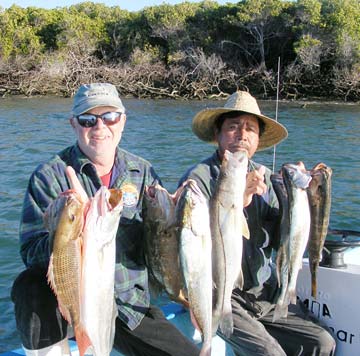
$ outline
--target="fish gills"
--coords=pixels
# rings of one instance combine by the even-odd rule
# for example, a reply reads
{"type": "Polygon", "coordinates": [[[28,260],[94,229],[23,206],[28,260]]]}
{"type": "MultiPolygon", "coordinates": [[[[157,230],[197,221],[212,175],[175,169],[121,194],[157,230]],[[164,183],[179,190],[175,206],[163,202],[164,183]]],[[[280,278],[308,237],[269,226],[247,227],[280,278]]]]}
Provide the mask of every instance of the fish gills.
{"type": "Polygon", "coordinates": [[[164,188],[157,184],[146,187],[144,198],[144,213],[143,211],[145,230],[145,256],[149,272],[149,279],[153,294],[158,295],[165,290],[171,299],[188,307],[188,302],[184,295],[184,282],[181,272],[179,254],[179,243],[175,221],[175,207],[174,198],[177,193],[172,195],[164,188]]]}
{"type": "Polygon", "coordinates": [[[117,316],[117,310],[114,293],[115,268],[116,236],[123,206],[122,193],[120,189],[108,189],[103,185],[90,201],[90,205],[86,215],[86,220],[83,235],[83,246],[81,308],[81,320],[92,342],[91,352],[96,356],[108,356],[112,350],[115,332],[115,320],[117,316]]]}
{"type": "Polygon", "coordinates": [[[84,215],[86,208],[86,203],[83,202],[77,192],[72,189],[60,195],[57,202],[53,203],[62,208],[56,226],[53,230],[55,232],[53,242],[53,247],[48,270],[48,280],[57,298],[60,311],[63,316],[74,329],[75,336],[81,356],[91,344],[89,337],[80,319],[80,298],[81,260],[81,247],[82,231],[84,223],[84,215]]]}
{"type": "Polygon", "coordinates": [[[184,185],[176,206],[176,217],[178,226],[179,240],[179,248],[181,267],[186,287],[190,309],[194,317],[202,335],[203,344],[200,352],[200,356],[211,355],[212,323],[212,291],[211,238],[208,203],[195,181],[189,179],[184,185]]]}
{"type": "Polygon", "coordinates": [[[210,222],[213,246],[212,250],[214,290],[213,325],[213,331],[215,334],[219,324],[222,333],[229,338],[233,331],[233,323],[231,301],[232,290],[236,287],[243,288],[242,259],[243,237],[248,238],[250,235],[246,219],[243,212],[243,197],[245,188],[248,163],[248,159],[246,153],[242,151],[233,153],[225,151],[223,160],[220,169],[220,173],[214,193],[210,201],[210,222]]]}
{"type": "Polygon", "coordinates": [[[309,261],[309,265],[311,276],[311,291],[312,297],[316,298],[317,294],[317,272],[322,253],[323,248],[328,230],[331,205],[331,183],[332,169],[323,163],[318,163],[310,172],[312,179],[307,190],[310,206],[311,220],[310,235],[308,245],[309,261]]]}

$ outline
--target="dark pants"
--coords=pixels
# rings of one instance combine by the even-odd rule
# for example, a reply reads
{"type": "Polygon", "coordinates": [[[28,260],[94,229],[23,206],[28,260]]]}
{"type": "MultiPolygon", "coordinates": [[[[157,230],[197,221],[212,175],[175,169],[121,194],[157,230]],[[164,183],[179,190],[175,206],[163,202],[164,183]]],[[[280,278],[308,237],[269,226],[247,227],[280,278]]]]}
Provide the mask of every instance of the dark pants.
{"type": "MultiPolygon", "coordinates": [[[[53,345],[67,336],[67,323],[62,317],[59,311],[56,298],[48,284],[45,269],[31,268],[24,271],[18,276],[13,285],[11,297],[15,305],[15,315],[17,327],[24,347],[28,349],[39,349],[53,345]]],[[[184,356],[194,356],[199,354],[199,348],[189,340],[175,327],[167,320],[160,309],[152,305],[138,327],[132,331],[117,317],[116,322],[116,328],[114,344],[114,348],[125,355],[165,356],[169,355],[184,356]]]]}
{"type": "Polygon", "coordinates": [[[304,305],[300,302],[296,305],[290,305],[287,318],[282,318],[272,323],[273,309],[268,310],[260,317],[255,316],[254,311],[256,304],[256,300],[250,301],[245,292],[234,290],[232,297],[232,302],[234,326],[234,331],[230,339],[226,339],[231,345],[236,355],[249,356],[247,355],[285,356],[303,356],[307,355],[316,356],[327,356],[334,355],[335,345],[335,341],[327,330],[325,326],[321,326],[319,321],[310,315],[304,305]]]}

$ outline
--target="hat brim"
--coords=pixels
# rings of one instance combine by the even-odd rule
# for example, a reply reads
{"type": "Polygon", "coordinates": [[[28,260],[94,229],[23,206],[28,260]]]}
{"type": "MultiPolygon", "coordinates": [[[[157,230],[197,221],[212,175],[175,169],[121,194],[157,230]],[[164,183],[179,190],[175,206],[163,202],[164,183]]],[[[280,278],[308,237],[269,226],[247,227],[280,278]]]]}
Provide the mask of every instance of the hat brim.
{"type": "MultiPolygon", "coordinates": [[[[192,124],[192,131],[202,140],[211,143],[216,143],[215,138],[215,121],[222,113],[234,112],[238,111],[231,108],[226,108],[222,107],[220,108],[204,109],[194,116],[192,124]]],[[[264,131],[260,137],[257,152],[271,147],[278,144],[288,136],[288,131],[282,124],[266,116],[244,111],[239,111],[239,113],[247,113],[255,116],[263,121],[265,126],[264,131]]]]}

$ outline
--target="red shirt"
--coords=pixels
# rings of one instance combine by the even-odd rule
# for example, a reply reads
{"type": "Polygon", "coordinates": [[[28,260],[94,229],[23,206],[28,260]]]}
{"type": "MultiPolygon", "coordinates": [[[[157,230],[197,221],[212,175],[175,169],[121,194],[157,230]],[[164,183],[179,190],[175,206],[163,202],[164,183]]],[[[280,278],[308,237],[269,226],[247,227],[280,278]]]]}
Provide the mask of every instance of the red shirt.
{"type": "Polygon", "coordinates": [[[112,168],[110,171],[110,172],[100,177],[103,185],[107,187],[108,188],[109,188],[110,182],[112,172],[112,168]]]}

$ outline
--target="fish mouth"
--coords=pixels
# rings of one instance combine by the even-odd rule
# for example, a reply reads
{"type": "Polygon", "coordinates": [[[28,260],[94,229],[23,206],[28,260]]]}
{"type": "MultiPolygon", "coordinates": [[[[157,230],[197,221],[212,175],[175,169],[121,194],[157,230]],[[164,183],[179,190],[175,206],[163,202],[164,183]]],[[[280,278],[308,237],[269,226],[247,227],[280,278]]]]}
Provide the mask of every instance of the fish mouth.
{"type": "Polygon", "coordinates": [[[248,152],[250,148],[249,144],[248,144],[245,142],[244,142],[241,141],[234,144],[232,144],[229,148],[232,153],[233,153],[237,151],[244,151],[248,152]]]}
{"type": "Polygon", "coordinates": [[[149,198],[150,198],[154,199],[155,197],[156,191],[155,186],[151,185],[152,186],[146,186],[145,188],[145,192],[149,198]]]}

